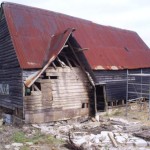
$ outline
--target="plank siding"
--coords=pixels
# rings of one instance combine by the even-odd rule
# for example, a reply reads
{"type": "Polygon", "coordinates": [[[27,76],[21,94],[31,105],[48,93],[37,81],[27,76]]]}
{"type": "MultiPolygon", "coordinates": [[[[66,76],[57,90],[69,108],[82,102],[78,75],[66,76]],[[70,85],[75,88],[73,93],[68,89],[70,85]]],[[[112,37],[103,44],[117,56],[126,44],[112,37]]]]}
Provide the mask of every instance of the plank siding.
{"type": "MultiPolygon", "coordinates": [[[[96,82],[98,83],[105,84],[106,90],[106,97],[108,102],[114,101],[118,100],[116,101],[126,100],[126,96],[127,82],[127,70],[112,70],[106,71],[106,70],[104,71],[94,71],[94,74],[96,78],[96,82]]],[[[141,85],[129,85],[129,91],[135,91],[140,92],[141,88],[141,85]]],[[[140,73],[141,73],[141,70],[141,69],[131,69],[130,71],[129,69],[129,74],[140,73]]],[[[135,77],[133,81],[131,81],[129,82],[136,83],[141,83],[141,77],[135,77]]],[[[132,94],[130,92],[129,97],[129,99],[136,98],[140,96],[141,95],[134,94],[136,93],[132,94]]],[[[148,68],[144,68],[146,69],[142,69],[143,74],[144,73],[146,73],[150,74],[150,69],[148,68]]],[[[150,83],[149,78],[145,78],[145,76],[142,81],[142,83],[150,83]]],[[[145,93],[147,90],[144,86],[143,93],[145,89],[145,93]]],[[[143,96],[148,98],[148,96],[144,95],[143,96]]]]}
{"type": "Polygon", "coordinates": [[[34,93],[34,91],[30,96],[26,96],[24,97],[25,103],[26,121],[29,122],[34,122],[35,120],[35,115],[39,115],[40,120],[36,120],[36,122],[44,122],[61,120],[68,119],[74,117],[78,117],[84,115],[89,115],[89,105],[90,97],[89,99],[90,91],[90,84],[86,76],[82,71],[80,68],[73,67],[72,69],[68,67],[69,68],[65,68],[57,67],[56,71],[53,67],[46,69],[46,74],[49,79],[40,79],[36,80],[41,84],[41,92],[34,93]],[[49,118],[45,116],[47,113],[48,110],[49,112],[49,118]]]}
{"type": "Polygon", "coordinates": [[[4,15],[3,14],[0,23],[0,84],[2,85],[6,85],[6,83],[9,87],[9,94],[2,94],[0,91],[0,106],[14,110],[17,108],[22,109],[23,107],[23,99],[22,84],[23,86],[22,77],[22,70],[20,69],[18,60],[15,52],[11,38],[9,32],[7,25],[7,23],[4,15]]]}
{"type": "Polygon", "coordinates": [[[126,87],[127,83],[126,85],[127,71],[125,70],[115,70],[111,71],[113,70],[108,71],[104,70],[105,71],[94,71],[94,74],[96,78],[97,83],[106,84],[105,89],[106,87],[106,96],[107,102],[109,102],[117,100],[121,100],[126,99],[126,87]]]}

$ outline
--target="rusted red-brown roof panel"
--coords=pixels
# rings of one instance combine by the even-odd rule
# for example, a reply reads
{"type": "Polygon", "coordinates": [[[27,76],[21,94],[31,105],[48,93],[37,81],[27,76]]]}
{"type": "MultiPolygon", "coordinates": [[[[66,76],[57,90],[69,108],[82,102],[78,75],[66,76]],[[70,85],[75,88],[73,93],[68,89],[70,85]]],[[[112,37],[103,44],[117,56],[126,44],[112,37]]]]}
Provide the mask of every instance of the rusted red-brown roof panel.
{"type": "Polygon", "coordinates": [[[54,61],[57,56],[61,51],[65,45],[69,37],[72,33],[75,30],[70,28],[66,30],[60,34],[59,34],[52,36],[50,41],[49,44],[48,48],[46,50],[47,56],[43,59],[46,60],[43,65],[41,70],[40,70],[35,73],[33,73],[34,75],[29,76],[24,83],[26,83],[24,84],[28,87],[30,87],[40,76],[48,67],[51,63],[53,61],[54,61]]]}
{"type": "Polygon", "coordinates": [[[150,67],[150,51],[147,45],[141,39],[136,32],[125,30],[107,26],[100,25],[89,21],[50,11],[40,9],[11,3],[5,3],[2,5],[7,22],[12,39],[16,52],[21,68],[27,69],[34,68],[42,68],[44,64],[47,59],[47,49],[51,36],[55,34],[61,33],[68,28],[75,28],[74,36],[82,48],[89,48],[89,50],[84,52],[85,55],[90,65],[94,69],[126,69],[145,68],[150,67]]]}

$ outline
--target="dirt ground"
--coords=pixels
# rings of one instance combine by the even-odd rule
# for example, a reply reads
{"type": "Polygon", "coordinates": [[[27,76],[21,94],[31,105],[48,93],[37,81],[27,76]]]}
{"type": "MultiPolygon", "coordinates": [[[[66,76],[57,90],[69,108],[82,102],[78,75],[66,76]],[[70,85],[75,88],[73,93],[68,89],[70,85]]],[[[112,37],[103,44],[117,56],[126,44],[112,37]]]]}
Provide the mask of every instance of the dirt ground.
{"type": "Polygon", "coordinates": [[[6,150],[4,149],[13,150],[57,150],[61,149],[62,150],[66,150],[66,148],[64,146],[65,142],[61,140],[55,139],[53,136],[49,135],[42,134],[39,130],[31,126],[27,125],[21,126],[23,127],[18,127],[14,125],[4,125],[0,127],[0,150],[6,150]],[[18,143],[21,143],[21,146],[18,145],[18,143]]]}
{"type": "Polygon", "coordinates": [[[150,126],[150,115],[148,105],[149,105],[148,102],[145,102],[145,103],[141,105],[142,104],[136,103],[130,103],[128,107],[124,106],[125,107],[121,107],[110,109],[109,108],[108,112],[106,112],[102,115],[106,117],[108,116],[109,117],[113,116],[122,118],[126,119],[130,121],[138,121],[142,123],[143,125],[150,126]]]}
{"type": "MultiPolygon", "coordinates": [[[[65,137],[64,139],[60,138],[55,138],[57,137],[57,133],[52,135],[50,132],[48,135],[46,129],[43,133],[41,128],[40,128],[30,125],[24,125],[20,126],[4,124],[0,127],[0,150],[61,150],[59,149],[64,150],[73,149],[66,146],[67,144],[65,137]]],[[[127,110],[126,107],[122,107],[110,109],[106,112],[100,113],[99,116],[99,122],[96,121],[96,119],[94,120],[87,121],[81,128],[79,124],[78,123],[78,128],[76,124],[73,125],[76,127],[71,128],[70,131],[89,134],[93,135],[94,134],[100,134],[102,130],[103,131],[110,131],[114,130],[112,124],[108,123],[108,121],[111,117],[125,119],[131,122],[138,122],[144,126],[150,129],[150,123],[148,110],[146,105],[142,107],[137,104],[131,104],[128,108],[127,110]],[[127,111],[127,115],[126,117],[126,113],[127,111]]],[[[67,122],[62,122],[57,124],[59,124],[58,127],[56,122],[56,124],[53,132],[62,125],[67,128],[61,129],[61,133],[62,131],[67,138],[67,134],[69,129],[69,126],[67,122]]],[[[105,149],[104,147],[103,150],[105,149]]],[[[110,148],[105,148],[108,149],[110,148]]]]}

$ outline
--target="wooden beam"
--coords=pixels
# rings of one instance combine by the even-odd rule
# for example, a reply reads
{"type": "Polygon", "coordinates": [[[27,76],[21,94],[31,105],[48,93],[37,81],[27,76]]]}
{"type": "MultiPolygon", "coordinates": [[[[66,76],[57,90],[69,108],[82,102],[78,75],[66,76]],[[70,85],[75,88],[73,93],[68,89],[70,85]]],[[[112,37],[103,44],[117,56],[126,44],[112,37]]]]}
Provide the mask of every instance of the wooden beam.
{"type": "Polygon", "coordinates": [[[69,45],[64,45],[63,48],[67,48],[68,46],[69,45]]]}
{"type": "Polygon", "coordinates": [[[118,146],[118,145],[115,139],[112,134],[114,133],[110,134],[112,133],[108,133],[108,135],[113,145],[113,146],[117,148],[118,146]]]}
{"type": "Polygon", "coordinates": [[[65,67],[67,65],[62,61],[60,60],[58,56],[57,56],[56,60],[58,61],[61,66],[61,67],[65,67]]]}
{"type": "Polygon", "coordinates": [[[33,85],[33,86],[36,91],[40,91],[38,87],[34,84],[33,85]]]}
{"type": "Polygon", "coordinates": [[[82,51],[89,50],[89,48],[75,48],[74,46],[74,49],[78,50],[75,52],[81,52],[82,51]]]}
{"type": "Polygon", "coordinates": [[[56,71],[57,69],[57,68],[54,62],[52,62],[52,64],[55,69],[56,71]]]}
{"type": "Polygon", "coordinates": [[[64,55],[65,58],[70,68],[72,69],[72,66],[70,62],[66,56],[64,55]]]}

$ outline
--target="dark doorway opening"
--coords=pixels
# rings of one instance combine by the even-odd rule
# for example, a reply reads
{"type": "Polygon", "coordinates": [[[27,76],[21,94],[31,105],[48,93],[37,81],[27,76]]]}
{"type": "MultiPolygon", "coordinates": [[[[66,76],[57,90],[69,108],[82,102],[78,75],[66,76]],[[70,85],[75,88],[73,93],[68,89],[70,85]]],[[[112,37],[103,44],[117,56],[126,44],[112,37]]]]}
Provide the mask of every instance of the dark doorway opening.
{"type": "Polygon", "coordinates": [[[105,109],[106,106],[105,99],[105,86],[103,85],[96,85],[96,102],[97,110],[98,112],[102,112],[105,111],[106,107],[105,109]]]}

